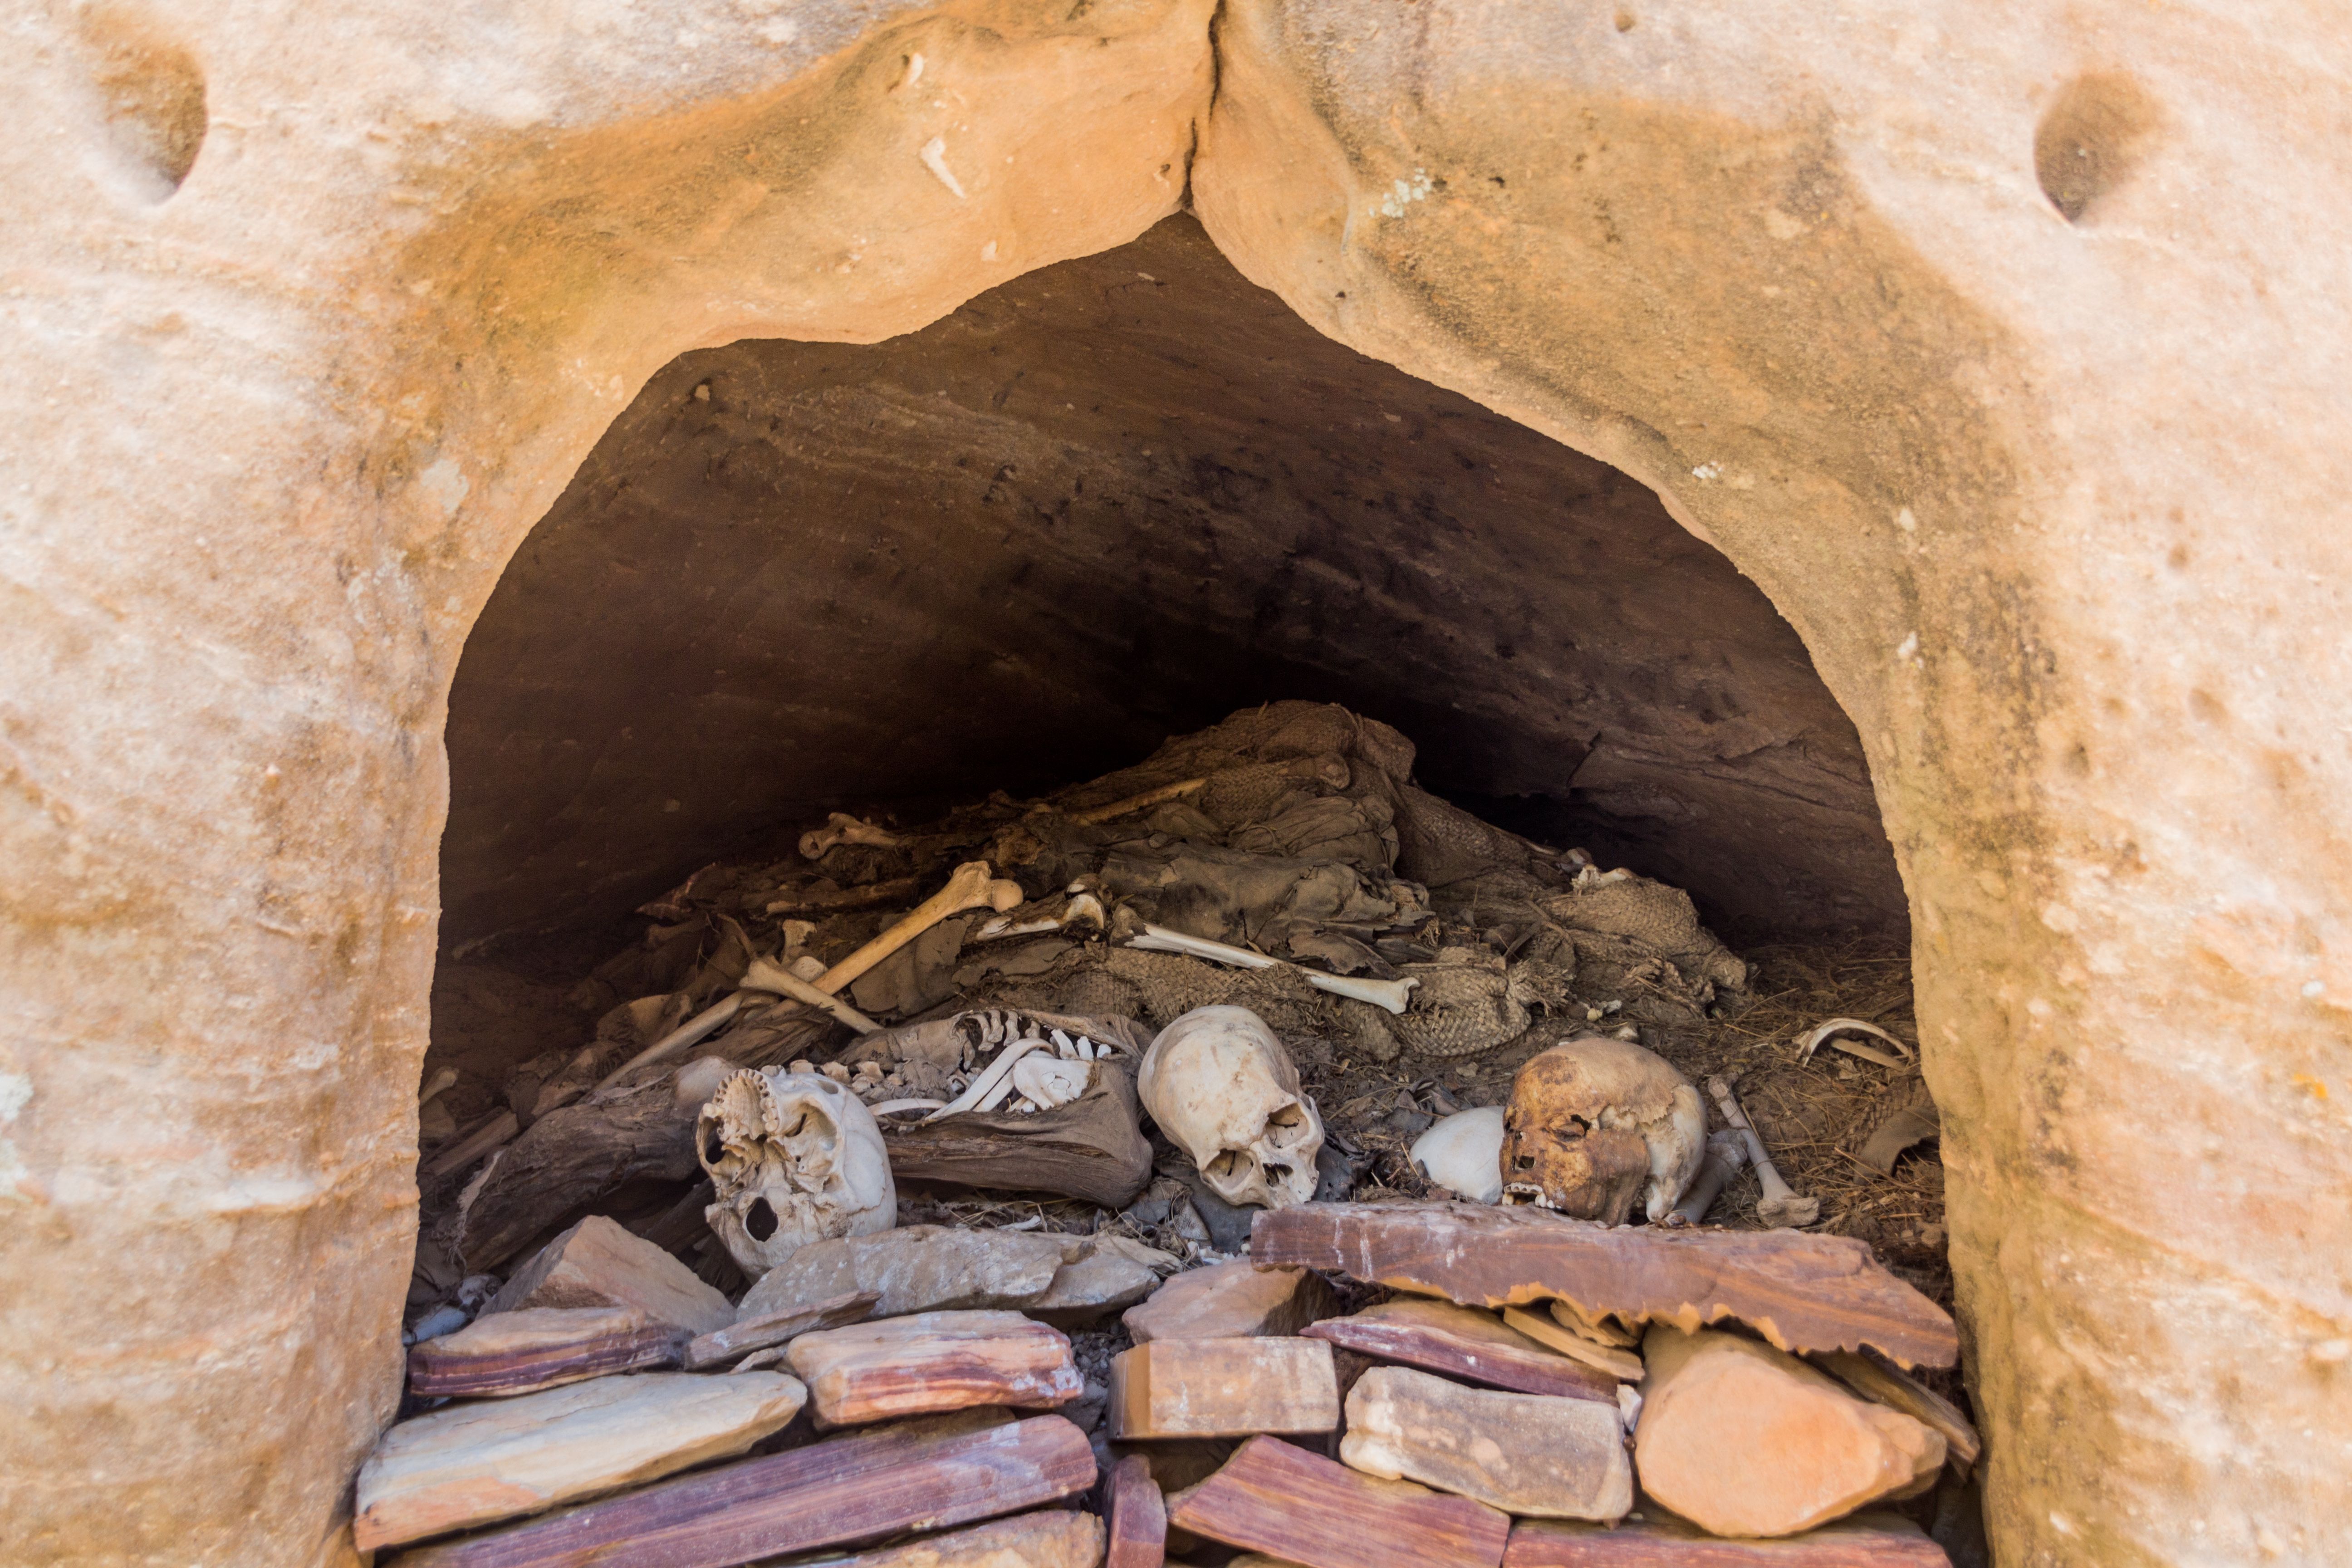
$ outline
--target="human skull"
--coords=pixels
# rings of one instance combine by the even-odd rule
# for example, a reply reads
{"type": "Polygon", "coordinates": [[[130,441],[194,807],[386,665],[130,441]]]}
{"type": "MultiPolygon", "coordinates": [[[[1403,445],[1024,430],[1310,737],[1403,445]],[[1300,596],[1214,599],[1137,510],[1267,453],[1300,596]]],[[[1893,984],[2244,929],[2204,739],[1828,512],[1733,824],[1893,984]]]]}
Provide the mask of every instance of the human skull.
{"type": "Polygon", "coordinates": [[[1423,1179],[1471,1201],[1485,1204],[1496,1204],[1501,1196],[1500,1152],[1505,1135],[1505,1108],[1492,1106],[1470,1109],[1442,1119],[1428,1129],[1411,1147],[1408,1159],[1423,1179]]]}
{"type": "Polygon", "coordinates": [[[697,1153],[714,1185],[717,1200],[704,1210],[709,1224],[746,1274],[756,1279],[812,1241],[886,1231],[896,1223],[896,1192],[885,1145],[873,1115],[847,1087],[826,1076],[772,1068],[735,1072],[699,1111],[696,1133],[697,1153]]]}
{"type": "Polygon", "coordinates": [[[1209,1187],[1230,1205],[1280,1208],[1310,1201],[1317,1185],[1316,1158],[1323,1141],[1323,1128],[1313,1102],[1303,1096],[1297,1070],[1281,1042],[1255,1013],[1237,1006],[1213,1005],[1192,1009],[1175,1019],[1155,1037],[1139,1069],[1138,1097],[1164,1133],[1192,1156],[1209,1187]]]}
{"type": "Polygon", "coordinates": [[[1706,1110],[1696,1089],[1664,1059],[1634,1044],[1598,1037],[1564,1041],[1529,1060],[1513,1080],[1501,1156],[1505,1202],[1528,1202],[1577,1217],[1613,1225],[1623,1224],[1636,1197],[1646,1189],[1645,1213],[1654,1222],[1671,1212],[1696,1173],[1705,1152],[1706,1110]]]}

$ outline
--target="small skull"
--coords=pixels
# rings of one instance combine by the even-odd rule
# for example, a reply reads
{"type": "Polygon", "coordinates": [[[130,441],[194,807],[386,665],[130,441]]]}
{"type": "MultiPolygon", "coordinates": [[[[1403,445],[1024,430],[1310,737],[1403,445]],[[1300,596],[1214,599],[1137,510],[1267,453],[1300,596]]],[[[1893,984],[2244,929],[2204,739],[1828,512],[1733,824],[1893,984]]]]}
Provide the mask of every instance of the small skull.
{"type": "Polygon", "coordinates": [[[722,1084],[698,1114],[696,1151],[717,1192],[705,1217],[736,1262],[754,1279],[782,1263],[801,1247],[816,1240],[877,1233],[896,1225],[896,1192],[884,1142],[872,1114],[845,1085],[829,1077],[772,1068],[737,1072],[722,1084]]]}
{"type": "Polygon", "coordinates": [[[1563,1042],[1530,1059],[1513,1079],[1501,1155],[1505,1202],[1530,1202],[1579,1218],[1622,1225],[1646,1184],[1645,1213],[1654,1222],[1672,1211],[1698,1168],[1705,1151],[1706,1116],[1697,1090],[1664,1059],[1636,1045],[1601,1037],[1563,1042]]]}
{"type": "Polygon", "coordinates": [[[1317,1185],[1316,1158],[1323,1141],[1323,1127],[1313,1102],[1303,1096],[1297,1069],[1280,1041],[1257,1015],[1243,1007],[1214,1005],[1193,1009],[1172,1021],[1153,1041],[1139,1070],[1138,1097],[1164,1133],[1192,1156],[1209,1187],[1230,1205],[1280,1208],[1310,1201],[1317,1185]]]}

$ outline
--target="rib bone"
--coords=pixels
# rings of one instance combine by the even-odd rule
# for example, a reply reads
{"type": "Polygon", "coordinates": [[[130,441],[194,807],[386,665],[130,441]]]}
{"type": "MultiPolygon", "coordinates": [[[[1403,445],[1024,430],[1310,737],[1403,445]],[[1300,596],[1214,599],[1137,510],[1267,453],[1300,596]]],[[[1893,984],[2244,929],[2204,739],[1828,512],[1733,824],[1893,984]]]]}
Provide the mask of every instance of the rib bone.
{"type": "Polygon", "coordinates": [[[1769,1159],[1759,1139],[1740,1108],[1727,1081],[1719,1076],[1708,1078],[1707,1086],[1727,1123],[1741,1132],[1765,1192],[1758,1206],[1759,1216],[1773,1226],[1801,1226],[1813,1224],[1819,1217],[1819,1200],[1798,1195],[1786,1183],[1769,1159]]]}
{"type": "Polygon", "coordinates": [[[1859,1019],[1837,1016],[1825,1022],[1798,1038],[1799,1062],[1807,1062],[1824,1043],[1858,1058],[1899,1070],[1910,1068],[1916,1063],[1916,1053],[1904,1042],[1879,1026],[1859,1019]],[[1889,1042],[1900,1056],[1895,1057],[1833,1037],[1844,1033],[1865,1033],[1889,1042]]]}
{"type": "Polygon", "coordinates": [[[1142,933],[1129,944],[1140,950],[1182,953],[1244,968],[1258,969],[1284,967],[1296,969],[1312,986],[1334,994],[1370,1003],[1400,1016],[1407,1010],[1410,990],[1421,983],[1413,978],[1383,981],[1330,974],[1290,964],[1261,953],[1145,923],[1142,933]]]}

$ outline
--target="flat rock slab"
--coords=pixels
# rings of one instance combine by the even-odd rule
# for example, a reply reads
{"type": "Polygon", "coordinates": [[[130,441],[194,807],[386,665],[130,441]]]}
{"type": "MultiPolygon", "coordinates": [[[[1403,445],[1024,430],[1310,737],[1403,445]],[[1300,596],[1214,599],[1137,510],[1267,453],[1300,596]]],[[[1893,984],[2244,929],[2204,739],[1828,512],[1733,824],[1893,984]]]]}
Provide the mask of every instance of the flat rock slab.
{"type": "Polygon", "coordinates": [[[942,1311],[803,1333],[791,1342],[786,1361],[808,1386],[814,1419],[821,1428],[986,1405],[1047,1410],[1076,1398],[1084,1389],[1068,1339],[1057,1330],[1012,1311],[942,1311]]]}
{"type": "Polygon", "coordinates": [[[1118,1462],[1107,1486],[1108,1551],[1102,1568],[1161,1568],[1166,1553],[1167,1517],[1163,1496],[1152,1474],[1150,1461],[1139,1455],[1131,1455],[1118,1462]]]}
{"type": "Polygon", "coordinates": [[[1643,1489],[1664,1507],[1713,1534],[1753,1538],[1789,1536],[1843,1516],[1881,1499],[1909,1494],[1930,1480],[1945,1460],[1946,1442],[1934,1429],[1899,1412],[1857,1398],[1814,1367],[1751,1340],[1715,1331],[1688,1335],[1661,1325],[1651,1330],[1643,1343],[1648,1368],[1635,1436],[1636,1460],[1643,1489]]]}
{"type": "Polygon", "coordinates": [[[1268,1432],[1306,1434],[1328,1432],[1337,1427],[1342,1411],[1330,1346],[1318,1340],[1259,1337],[1220,1340],[1162,1340],[1134,1347],[1112,1358],[1108,1411],[1112,1441],[1237,1436],[1268,1432]]]}
{"type": "Polygon", "coordinates": [[[1064,1263],[1042,1295],[1024,1304],[1022,1310],[1045,1322],[1064,1328],[1084,1326],[1146,1298],[1159,1287],[1159,1276],[1150,1266],[1105,1246],[1096,1246],[1084,1257],[1064,1263]]]}
{"type": "Polygon", "coordinates": [[[1337,1302],[1328,1284],[1306,1268],[1261,1268],[1244,1260],[1189,1270],[1169,1279],[1142,1304],[1130,1308],[1122,1317],[1135,1344],[1160,1339],[1210,1339],[1297,1335],[1310,1324],[1337,1311],[1337,1302]]]}
{"type": "Polygon", "coordinates": [[[409,1390],[417,1396],[509,1397],[616,1373],[670,1368],[680,1364],[687,1331],[667,1324],[656,1324],[635,1308],[605,1307],[564,1309],[540,1308],[486,1314],[466,1328],[414,1347],[408,1358],[409,1390]]]}
{"type": "Polygon", "coordinates": [[[1948,1460],[1964,1479],[1981,1456],[1981,1440],[1973,1424],[1958,1406],[1903,1373],[1885,1366],[1868,1356],[1849,1352],[1833,1352],[1815,1359],[1823,1369],[1865,1397],[1913,1417],[1938,1432],[1946,1440],[1948,1460]]]}
{"type": "Polygon", "coordinates": [[[1064,1239],[1042,1234],[922,1226],[809,1244],[754,1284],[740,1304],[737,1321],[814,1305],[846,1295],[869,1293],[877,1298],[874,1316],[887,1318],[929,1311],[1018,1308],[1045,1294],[1066,1260],[1064,1239]]]}
{"type": "MultiPolygon", "coordinates": [[[[877,1540],[911,1529],[938,1530],[1039,1507],[1083,1492],[1094,1484],[1097,1469],[1086,1436],[1061,1416],[939,1430],[921,1423],[864,1432],[673,1479],[537,1521],[402,1555],[396,1568],[576,1568],[588,1563],[627,1564],[629,1568],[727,1568],[772,1556],[877,1540]]],[[[738,1373],[702,1381],[726,1385],[758,1374],[738,1373]]]]}
{"type": "Polygon", "coordinates": [[[1443,1495],[1413,1483],[1370,1478],[1275,1437],[1252,1437],[1216,1475],[1171,1500],[1170,1525],[1202,1537],[1311,1568],[1498,1568],[1510,1528],[1507,1515],[1471,1500],[1443,1495]]]}
{"type": "Polygon", "coordinates": [[[1092,1514],[1055,1510],[1033,1512],[971,1527],[891,1548],[862,1553],[840,1563],[839,1568],[1097,1568],[1104,1559],[1104,1521],[1092,1514]]]}
{"type": "Polygon", "coordinates": [[[1760,1232],[1604,1226],[1528,1207],[1423,1203],[1387,1205],[1315,1204],[1263,1212],[1255,1220],[1251,1253],[1255,1262],[1300,1264],[1468,1305],[1496,1308],[1555,1298],[1571,1300],[1587,1314],[1639,1317],[1692,1331],[1728,1316],[1748,1324],[1783,1350],[1811,1352],[1874,1347],[1904,1365],[1952,1366],[1958,1356],[1957,1327],[1943,1309],[1880,1266],[1866,1245],[1850,1238],[1783,1231],[1760,1232]]]}
{"type": "Polygon", "coordinates": [[[1939,1546],[1906,1521],[1892,1514],[1866,1515],[1785,1539],[1765,1541],[1728,1540],[1709,1536],[1680,1522],[1656,1521],[1610,1528],[1545,1521],[1523,1521],[1515,1525],[1504,1557],[1504,1568],[1950,1568],[1950,1560],[1939,1546]]]}
{"type": "Polygon", "coordinates": [[[1409,1368],[1379,1367],[1363,1373],[1348,1395],[1340,1458],[1349,1468],[1382,1479],[1413,1480],[1520,1516],[1604,1521],[1618,1520],[1633,1508],[1633,1478],[1616,1408],[1590,1400],[1475,1389],[1409,1368]]]}
{"type": "Polygon", "coordinates": [[[1422,1298],[1400,1298],[1347,1317],[1325,1320],[1306,1329],[1305,1334],[1384,1362],[1393,1362],[1524,1394],[1562,1396],[1603,1403],[1615,1410],[1617,1381],[1613,1376],[1557,1352],[1508,1327],[1493,1312],[1422,1298]]]}
{"type": "Polygon", "coordinates": [[[852,1293],[807,1306],[740,1319],[733,1324],[694,1338],[683,1350],[683,1363],[688,1371],[702,1371],[729,1364],[752,1352],[787,1344],[794,1338],[810,1331],[836,1328],[866,1321],[880,1299],[875,1293],[852,1293]]]}
{"type": "Polygon", "coordinates": [[[1502,1310],[1503,1325],[1548,1348],[1601,1372],[1620,1382],[1638,1383],[1645,1373],[1643,1362],[1635,1352],[1600,1342],[1584,1333],[1562,1324],[1553,1314],[1519,1307],[1507,1307],[1502,1310]]]}
{"type": "Polygon", "coordinates": [[[739,1454],[792,1420],[804,1404],[804,1388],[795,1378],[769,1372],[711,1379],[680,1372],[600,1379],[499,1401],[452,1405],[393,1426],[362,1468],[357,1482],[355,1542],[364,1552],[544,1510],[559,1504],[658,1479],[707,1460],[739,1454]]]}
{"type": "Polygon", "coordinates": [[[491,1299],[488,1314],[537,1308],[633,1307],[644,1311],[650,1321],[686,1329],[690,1335],[709,1332],[732,1323],[738,1315],[725,1296],[698,1278],[677,1258],[603,1215],[587,1217],[549,1243],[491,1299]]]}

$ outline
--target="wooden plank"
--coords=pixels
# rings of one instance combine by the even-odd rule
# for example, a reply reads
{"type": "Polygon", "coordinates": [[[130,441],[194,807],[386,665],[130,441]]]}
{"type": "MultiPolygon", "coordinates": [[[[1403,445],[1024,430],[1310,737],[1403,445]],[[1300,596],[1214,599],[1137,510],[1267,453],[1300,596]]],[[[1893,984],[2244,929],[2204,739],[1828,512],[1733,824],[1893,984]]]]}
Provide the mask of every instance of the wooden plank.
{"type": "Polygon", "coordinates": [[[1514,1392],[1579,1398],[1617,1405],[1616,1378],[1542,1347],[1484,1310],[1429,1300],[1406,1298],[1378,1305],[1347,1318],[1326,1320],[1309,1326],[1303,1334],[1372,1357],[1514,1392]]]}
{"type": "Polygon", "coordinates": [[[813,1419],[820,1429],[989,1405],[1045,1410],[1070,1402],[1084,1391],[1066,1335],[1014,1310],[933,1312],[803,1334],[790,1342],[786,1362],[808,1385],[813,1419]]]}
{"type": "Polygon", "coordinates": [[[1950,1568],[1950,1561],[1941,1548],[1906,1521],[1890,1515],[1865,1515],[1795,1536],[1771,1540],[1730,1540],[1707,1536],[1686,1525],[1660,1521],[1609,1527],[1528,1519],[1514,1525],[1503,1561],[1504,1568],[1950,1568]]]}
{"type": "Polygon", "coordinates": [[[678,1366],[687,1332],[669,1324],[650,1322],[642,1311],[627,1308],[526,1310],[487,1314],[463,1331],[413,1347],[408,1363],[410,1391],[417,1396],[510,1397],[615,1373],[678,1366]]]}
{"type": "Polygon", "coordinates": [[[971,1428],[887,1427],[699,1472],[516,1527],[401,1554],[397,1568],[584,1568],[625,1563],[631,1568],[725,1568],[771,1556],[871,1541],[908,1530],[937,1530],[1032,1508],[1086,1491],[1097,1473],[1086,1435],[1058,1415],[971,1428]]]}
{"type": "Polygon", "coordinates": [[[1133,1347],[1112,1359],[1108,1413],[1112,1440],[1239,1436],[1271,1432],[1308,1434],[1332,1431],[1339,1423],[1341,1407],[1330,1346],[1305,1338],[1252,1337],[1220,1340],[1161,1340],[1133,1347]]]}
{"type": "Polygon", "coordinates": [[[1217,1474],[1171,1500],[1169,1524],[1191,1533],[1311,1568],[1498,1568],[1510,1528],[1507,1515],[1481,1503],[1437,1493],[1411,1482],[1376,1479],[1272,1436],[1252,1437],[1217,1474]]]}
{"type": "Polygon", "coordinates": [[[1725,1318],[1739,1319],[1780,1348],[1800,1352],[1874,1348],[1904,1365],[1952,1366],[1958,1350],[1956,1325],[1943,1309],[1879,1265],[1866,1245],[1851,1238],[1788,1231],[1751,1232],[1641,1226],[1607,1227],[1526,1206],[1497,1207],[1441,1202],[1385,1205],[1313,1204],[1259,1213],[1254,1223],[1251,1259],[1261,1264],[1301,1264],[1473,1306],[1497,1308],[1559,1297],[1588,1312],[1643,1318],[1691,1331],[1725,1318]]]}
{"type": "Polygon", "coordinates": [[[1167,1519],[1164,1500],[1146,1458],[1137,1454],[1122,1459],[1114,1469],[1108,1486],[1108,1549],[1103,1568],[1160,1568],[1165,1562],[1167,1519]]]}
{"type": "Polygon", "coordinates": [[[1822,1367],[1867,1398],[1916,1418],[1945,1436],[1948,1460],[1964,1479],[1981,1456],[1981,1440],[1971,1422],[1958,1407],[1914,1379],[1867,1356],[1848,1352],[1833,1352],[1814,1358],[1822,1367]]]}
{"type": "Polygon", "coordinates": [[[846,1326],[866,1320],[880,1299],[877,1292],[850,1292],[818,1302],[751,1317],[691,1340],[683,1352],[683,1363],[688,1371],[702,1371],[726,1364],[755,1351],[783,1344],[806,1332],[846,1326]]]}

